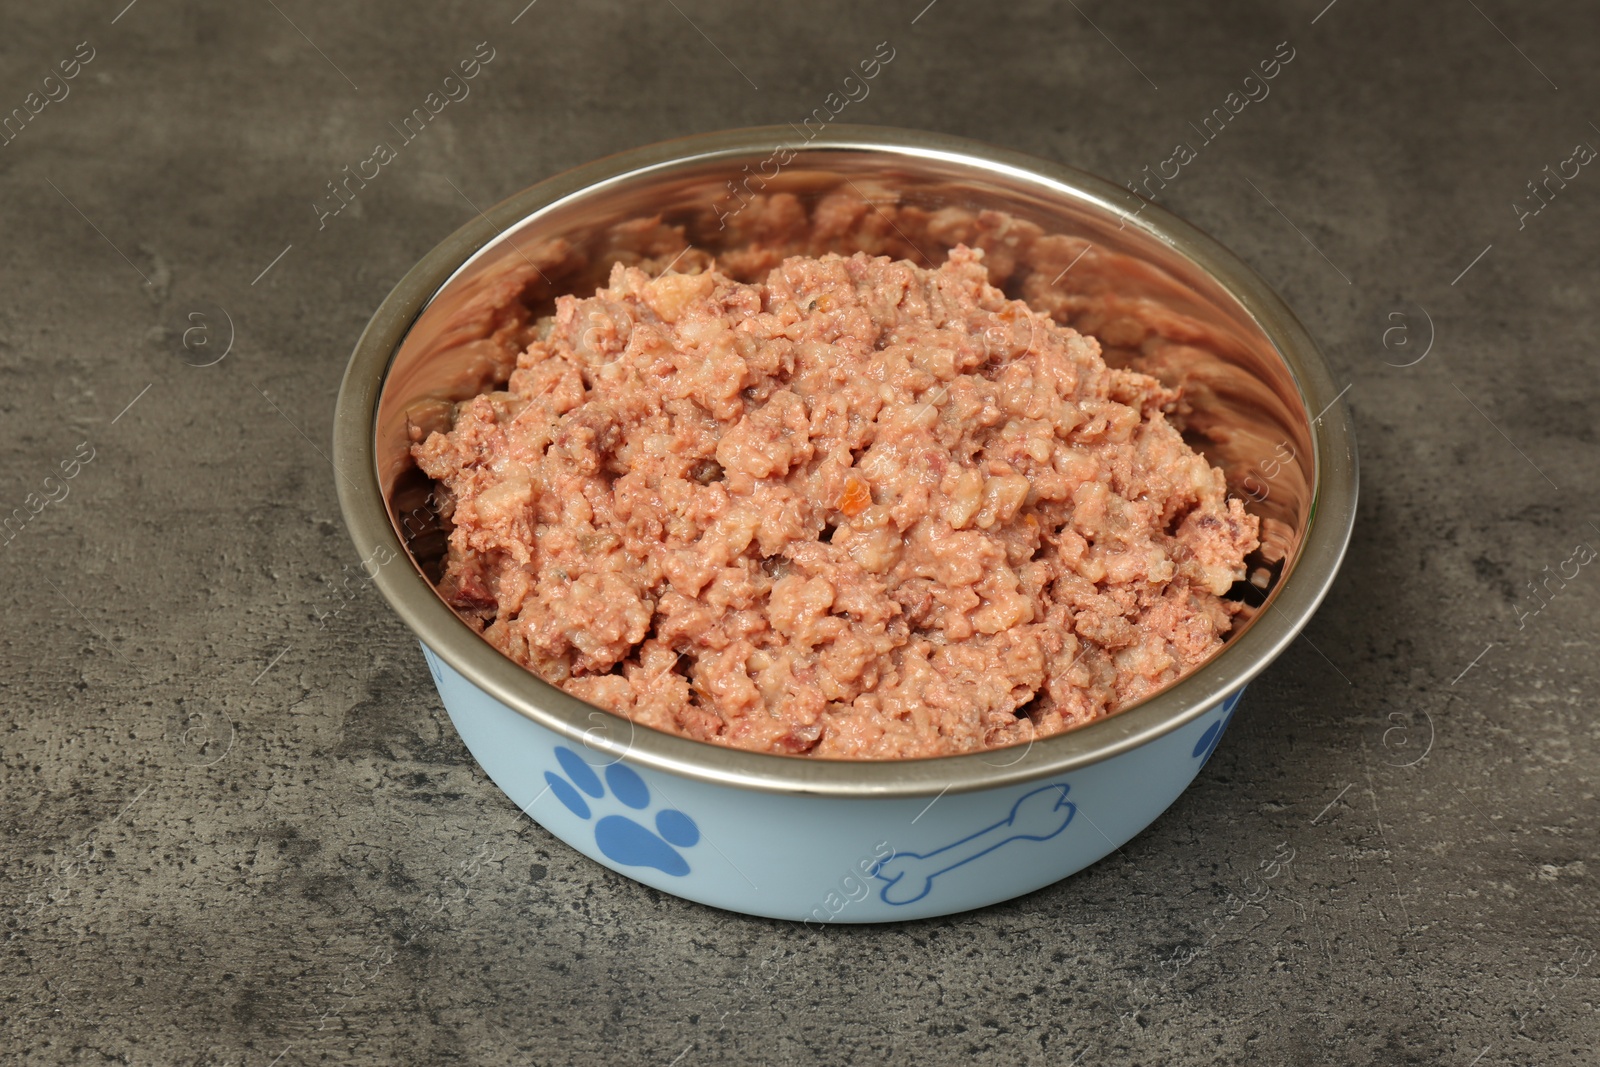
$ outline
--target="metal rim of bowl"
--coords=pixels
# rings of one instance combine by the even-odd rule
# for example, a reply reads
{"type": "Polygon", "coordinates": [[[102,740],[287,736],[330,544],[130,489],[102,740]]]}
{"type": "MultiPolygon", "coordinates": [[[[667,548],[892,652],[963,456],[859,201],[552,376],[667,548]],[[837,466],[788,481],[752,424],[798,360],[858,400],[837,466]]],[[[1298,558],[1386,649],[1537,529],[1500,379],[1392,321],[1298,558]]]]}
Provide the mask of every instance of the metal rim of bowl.
{"type": "Polygon", "coordinates": [[[1353,529],[1357,495],[1357,462],[1350,418],[1315,342],[1277,294],[1238,258],[1200,230],[1115,184],[1073,168],[967,139],[921,131],[837,124],[795,150],[879,151],[904,160],[931,159],[974,166],[1084,201],[1161,240],[1211,276],[1249,314],[1285,362],[1313,419],[1314,493],[1299,557],[1254,622],[1201,667],[1153,696],[1096,722],[1021,746],[958,755],[887,761],[840,761],[749,752],[666,734],[596,708],[554,687],[501,654],[453,613],[411,561],[390,519],[378,477],[374,428],[378,402],[391,359],[418,315],[446,282],[496,236],[556,204],[610,183],[722,159],[742,158],[795,140],[788,127],[759,127],[696,135],[625,151],[553,176],[508,198],[458,229],[407,272],[377,309],[355,346],[338,397],[332,434],[339,500],[352,540],[364,559],[387,548],[394,563],[378,568],[374,584],[417,637],[472,683],[517,712],[602,756],[701,781],[765,792],[852,798],[914,797],[1003,787],[1080,769],[1148,743],[1200,717],[1263,670],[1302,630],[1331,587],[1353,529]]]}

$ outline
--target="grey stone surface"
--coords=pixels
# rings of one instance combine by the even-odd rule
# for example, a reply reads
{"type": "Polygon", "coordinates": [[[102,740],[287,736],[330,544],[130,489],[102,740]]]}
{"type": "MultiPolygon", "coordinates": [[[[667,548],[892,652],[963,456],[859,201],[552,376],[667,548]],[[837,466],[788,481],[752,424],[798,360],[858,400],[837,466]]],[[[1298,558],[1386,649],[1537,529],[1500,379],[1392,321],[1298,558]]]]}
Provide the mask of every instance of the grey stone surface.
{"type": "Polygon", "coordinates": [[[751,5],[491,1],[362,5],[76,1],[10,6],[0,18],[0,114],[9,113],[85,40],[95,56],[0,152],[0,402],[7,444],[0,513],[64,490],[5,544],[0,813],[5,952],[0,982],[0,1060],[45,1064],[562,1063],[1017,1062],[1021,1063],[1581,1065],[1600,1061],[1600,909],[1596,889],[1600,568],[1586,566],[1535,614],[1528,585],[1599,540],[1595,272],[1600,175],[1590,164],[1521,225],[1511,205],[1579,142],[1600,145],[1593,5],[1316,0],[1176,6],[957,0],[751,5]],[[1251,690],[1220,750],[1191,789],[1148,831],[1082,875],[1012,903],[940,921],[816,932],[717,912],[653,892],[583,859],[513,811],[451,732],[412,638],[354,571],[325,452],[343,362],[365,320],[402,272],[474,211],[558,170],[634,145],[707,129],[800,119],[886,38],[897,56],[846,119],[971,135],[1128,181],[1157,162],[1284,40],[1294,60],[1163,193],[1163,202],[1232,246],[1286,296],[1325,347],[1359,423],[1363,512],[1343,576],[1309,630],[1251,690]],[[312,203],[482,41],[495,53],[473,86],[322,230],[312,203]],[[93,460],[48,486],[85,442],[93,460]]]}

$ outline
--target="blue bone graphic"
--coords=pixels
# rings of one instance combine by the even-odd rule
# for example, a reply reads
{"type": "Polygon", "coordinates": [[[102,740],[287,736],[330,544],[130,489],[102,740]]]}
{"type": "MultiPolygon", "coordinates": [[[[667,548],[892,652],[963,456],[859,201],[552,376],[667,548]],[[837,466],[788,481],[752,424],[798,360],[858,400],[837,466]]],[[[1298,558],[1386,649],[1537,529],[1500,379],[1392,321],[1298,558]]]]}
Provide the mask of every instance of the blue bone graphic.
{"type": "Polygon", "coordinates": [[[1070,785],[1063,783],[1044,786],[1021,797],[1006,818],[969,836],[925,854],[897,852],[874,866],[872,876],[886,883],[879,894],[885,902],[894,905],[906,905],[921,899],[931,891],[933,880],[943,873],[977,859],[1016,840],[1046,841],[1064,830],[1075,816],[1076,806],[1066,799],[1070,785]]]}

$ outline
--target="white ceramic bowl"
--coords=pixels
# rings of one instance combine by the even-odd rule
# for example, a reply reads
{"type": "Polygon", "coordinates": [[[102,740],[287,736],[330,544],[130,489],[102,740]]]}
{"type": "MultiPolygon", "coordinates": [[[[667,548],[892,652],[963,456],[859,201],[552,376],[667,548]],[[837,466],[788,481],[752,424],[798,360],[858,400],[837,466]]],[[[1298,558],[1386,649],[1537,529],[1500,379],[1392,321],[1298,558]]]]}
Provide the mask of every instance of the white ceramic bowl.
{"type": "Polygon", "coordinates": [[[375,313],[354,352],[339,396],[335,433],[340,498],[352,538],[385,597],[419,637],[443,702],[469,750],[510,799],[551,832],[599,863],[668,893],[736,911],[813,922],[890,922],[972,909],[1040,888],[1092,864],[1149,825],[1189,784],[1218,743],[1244,688],[1303,628],[1335,576],[1353,525],[1357,491],[1355,449],[1348,417],[1316,346],[1278,297],[1235,257],[1197,230],[1112,184],[1065,167],[964,140],[920,132],[837,126],[807,141],[788,127],[721,132],[638,149],[559,175],[513,196],[453,234],[405,276],[375,313]],[[656,732],[582,703],[505,658],[452,612],[427,578],[441,540],[407,450],[407,422],[481,390],[506,373],[470,342],[473,301],[528,262],[549,272],[531,298],[592,291],[618,247],[617,224],[660,214],[714,253],[749,237],[738,219],[751,193],[793,192],[805,202],[846,189],[898,208],[985,210],[1091,243],[1073,286],[1104,285],[1196,338],[1192,362],[1169,370],[1188,381],[1190,436],[1263,520],[1263,553],[1252,562],[1268,588],[1246,590],[1248,608],[1222,652],[1171,687],[1111,717],[1028,746],[933,759],[857,763],[741,752],[656,732]]]}

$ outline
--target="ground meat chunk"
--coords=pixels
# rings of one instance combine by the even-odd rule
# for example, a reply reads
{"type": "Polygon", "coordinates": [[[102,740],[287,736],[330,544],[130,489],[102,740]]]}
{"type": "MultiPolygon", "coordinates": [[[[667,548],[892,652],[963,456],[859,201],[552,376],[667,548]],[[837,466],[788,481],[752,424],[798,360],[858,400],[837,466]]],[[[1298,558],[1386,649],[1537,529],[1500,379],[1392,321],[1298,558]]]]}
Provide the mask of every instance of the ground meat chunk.
{"type": "MultiPolygon", "coordinates": [[[[936,270],[866,253],[785,258],[754,284],[709,269],[655,276],[620,262],[593,297],[560,296],[502,389],[459,404],[451,428],[419,440],[412,453],[454,507],[441,593],[502,652],[578,696],[649,726],[728,747],[829,758],[874,759],[946,755],[1014,744],[1090,722],[1167,685],[1218,651],[1238,609],[1221,595],[1245,575],[1244,557],[1257,547],[1258,521],[1228,495],[1222,473],[1188,447],[1166,417],[1180,397],[1151,377],[1106,365],[1098,342],[996,290],[983,252],[958,244],[936,270]]],[[[1136,345],[1135,323],[1106,322],[1115,343],[1136,345]]]]}

